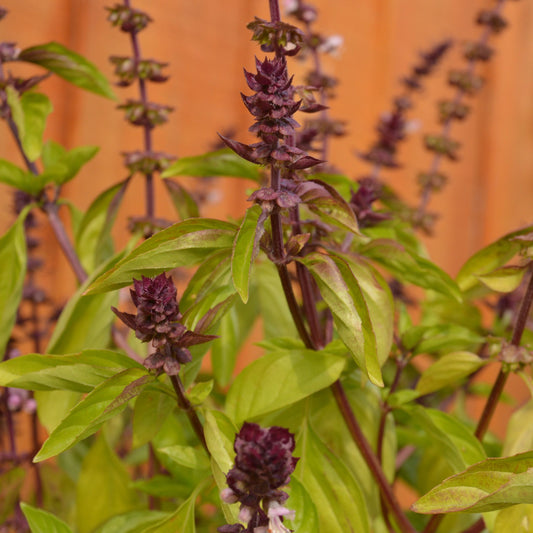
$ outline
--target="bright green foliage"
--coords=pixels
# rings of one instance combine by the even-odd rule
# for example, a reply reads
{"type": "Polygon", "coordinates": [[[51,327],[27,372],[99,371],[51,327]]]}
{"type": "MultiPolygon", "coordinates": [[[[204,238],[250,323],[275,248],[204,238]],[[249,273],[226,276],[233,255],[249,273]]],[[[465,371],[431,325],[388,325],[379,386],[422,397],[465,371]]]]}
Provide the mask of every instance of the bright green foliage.
{"type": "Polygon", "coordinates": [[[483,366],[487,362],[474,353],[463,351],[458,352],[453,352],[443,356],[439,359],[424,372],[417,384],[416,389],[422,396],[435,391],[447,386],[456,386],[459,381],[471,374],[483,366]]]}
{"type": "Polygon", "coordinates": [[[108,350],[92,350],[88,349],[76,354],[68,355],[54,355],[30,354],[22,356],[0,363],[0,385],[5,386],[23,388],[34,390],[69,390],[79,392],[89,392],[109,378],[121,371],[127,369],[143,369],[141,365],[122,353],[108,350]]]}
{"type": "Polygon", "coordinates": [[[337,354],[328,352],[327,347],[322,351],[302,350],[282,350],[266,354],[246,367],[236,378],[228,394],[226,405],[226,410],[229,416],[239,425],[244,421],[253,419],[260,415],[292,404],[307,397],[317,391],[329,386],[338,379],[345,364],[345,359],[337,354]],[[242,402],[242,398],[247,398],[246,402],[242,402]]]}
{"type": "Polygon", "coordinates": [[[210,219],[190,219],[163,230],[141,244],[113,268],[98,278],[89,288],[87,294],[93,294],[108,291],[130,285],[133,278],[138,279],[142,276],[153,276],[179,266],[189,266],[199,263],[210,252],[231,248],[236,229],[234,225],[229,223],[210,219]]]}
{"type": "Polygon", "coordinates": [[[334,187],[319,180],[308,180],[320,187],[318,194],[313,188],[308,193],[304,193],[301,197],[302,202],[306,204],[312,212],[316,213],[321,220],[328,224],[332,224],[348,231],[356,235],[360,235],[357,221],[352,209],[334,187]]]}
{"type": "MultiPolygon", "coordinates": [[[[55,329],[47,347],[47,352],[56,354],[69,353],[90,348],[106,348],[109,344],[111,326],[114,320],[114,316],[108,312],[111,307],[117,305],[118,299],[118,293],[108,293],[93,295],[86,295],[85,290],[102,269],[99,270],[80,286],[64,308],[59,318],[55,329]]],[[[116,263],[122,254],[105,263],[104,268],[109,267],[116,263]]]]}
{"type": "Polygon", "coordinates": [[[37,508],[25,503],[21,503],[20,506],[28,522],[32,533],[72,533],[72,529],[64,522],[49,512],[37,508]]]}
{"type": "Polygon", "coordinates": [[[513,413],[508,423],[502,454],[504,456],[510,456],[533,449],[533,400],[530,399],[529,401],[513,413]]]}
{"type": "Polygon", "coordinates": [[[467,466],[487,458],[483,448],[479,442],[473,435],[470,429],[457,419],[440,411],[433,409],[425,409],[418,405],[401,407],[409,416],[413,423],[423,429],[426,436],[423,442],[423,446],[437,452],[455,472],[459,472],[467,466]]]}
{"type": "Polygon", "coordinates": [[[48,115],[52,112],[52,104],[46,95],[40,93],[28,92],[19,97],[18,93],[9,85],[6,89],[7,100],[12,114],[13,120],[18,130],[20,136],[22,148],[29,161],[33,162],[39,158],[41,154],[43,146],[43,135],[48,115]]]}
{"type": "Polygon", "coordinates": [[[234,370],[237,357],[253,326],[260,311],[257,298],[252,298],[247,305],[243,304],[241,300],[235,299],[235,302],[221,319],[217,332],[218,338],[211,343],[211,358],[214,377],[221,386],[227,385],[230,381],[234,370]]]}
{"type": "Polygon", "coordinates": [[[24,231],[24,221],[27,213],[26,209],[19,216],[17,220],[11,227],[0,239],[0,264],[4,265],[0,279],[0,352],[4,351],[16,319],[17,310],[21,299],[26,268],[27,255],[24,231]]]}
{"type": "Polygon", "coordinates": [[[335,456],[320,440],[310,427],[304,427],[298,439],[299,443],[296,452],[300,459],[295,472],[295,476],[306,489],[316,509],[318,517],[318,524],[313,531],[324,533],[335,531],[351,531],[365,533],[370,531],[364,498],[356,480],[340,459],[335,456]]]}
{"type": "Polygon", "coordinates": [[[63,78],[73,84],[81,88],[115,100],[115,96],[106,77],[97,69],[95,65],[80,55],[70,50],[61,44],[55,42],[51,42],[46,44],[34,46],[21,51],[17,59],[38,65],[63,78]]]}
{"type": "Polygon", "coordinates": [[[145,444],[152,440],[175,407],[175,399],[169,394],[162,393],[160,389],[148,385],[139,395],[135,401],[133,416],[133,439],[132,446],[136,448],[145,444]]]}
{"type": "Polygon", "coordinates": [[[162,173],[162,177],[166,178],[174,176],[194,176],[198,177],[221,176],[225,176],[245,178],[255,181],[259,181],[260,171],[258,166],[245,160],[238,156],[228,148],[215,151],[197,156],[180,158],[179,160],[172,164],[162,173]]]}
{"type": "Polygon", "coordinates": [[[184,220],[188,218],[195,218],[199,217],[199,209],[197,203],[187,189],[174,180],[166,179],[164,183],[174,206],[181,220],[184,220]]]}
{"type": "Polygon", "coordinates": [[[160,522],[170,514],[168,513],[160,511],[138,510],[134,510],[125,513],[116,515],[111,518],[104,524],[95,530],[95,533],[135,533],[149,526],[160,522]]]}
{"type": "Polygon", "coordinates": [[[288,508],[298,510],[294,520],[288,522],[290,528],[301,533],[311,533],[317,531],[319,522],[317,509],[305,487],[293,476],[287,491],[289,498],[286,504],[288,508]]]}
{"type": "Polygon", "coordinates": [[[469,468],[465,471],[447,479],[417,501],[413,506],[413,510],[420,513],[443,513],[463,511],[474,512],[486,512],[504,508],[512,505],[524,503],[533,503],[533,452],[527,452],[512,457],[499,459],[488,459],[469,468]]]}
{"type": "Polygon", "coordinates": [[[247,209],[246,213],[235,239],[232,256],[231,266],[233,283],[243,302],[247,303],[248,297],[250,278],[253,263],[259,251],[259,242],[264,231],[263,225],[258,223],[262,212],[261,206],[256,205],[247,209]]]}
{"type": "Polygon", "coordinates": [[[410,283],[423,288],[433,290],[461,301],[461,294],[455,282],[443,271],[430,261],[416,254],[395,241],[387,239],[376,239],[365,245],[359,250],[360,254],[373,260],[383,266],[402,282],[410,283]]]}
{"type": "Polygon", "coordinates": [[[139,504],[139,498],[136,492],[130,486],[130,478],[126,468],[110,447],[104,434],[100,434],[84,459],[76,491],[76,525],[79,533],[89,533],[115,515],[136,509],[139,504]]]}
{"type": "Polygon", "coordinates": [[[466,291],[470,289],[476,285],[480,278],[483,282],[483,277],[489,279],[495,275],[494,272],[501,268],[521,250],[528,244],[516,239],[533,231],[533,227],[529,226],[520,230],[508,234],[487,246],[472,256],[463,266],[457,275],[456,280],[461,290],[466,291]]]}
{"type": "Polygon", "coordinates": [[[298,260],[310,270],[320,290],[321,294],[332,313],[339,335],[353,356],[357,364],[365,371],[372,382],[379,385],[383,384],[377,353],[376,340],[367,306],[357,280],[345,262],[341,259],[317,253],[312,253],[298,260]]]}
{"type": "Polygon", "coordinates": [[[80,441],[95,433],[103,424],[107,420],[111,418],[124,409],[129,401],[139,394],[148,383],[154,379],[143,369],[137,368],[130,368],[111,377],[98,386],[75,406],[66,417],[55,429],[45,442],[35,457],[36,462],[55,456],[80,441]]]}

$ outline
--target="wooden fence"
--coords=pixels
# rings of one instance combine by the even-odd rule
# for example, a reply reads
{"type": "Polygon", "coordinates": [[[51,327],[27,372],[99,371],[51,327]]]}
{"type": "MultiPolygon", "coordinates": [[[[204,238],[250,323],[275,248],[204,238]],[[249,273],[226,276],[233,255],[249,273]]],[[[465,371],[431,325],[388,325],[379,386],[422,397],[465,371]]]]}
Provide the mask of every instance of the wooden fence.
{"type": "MultiPolygon", "coordinates": [[[[415,174],[429,167],[431,155],[422,148],[421,132],[438,132],[436,100],[452,96],[452,89],[445,84],[448,69],[462,66],[461,48],[466,40],[478,38],[482,29],[473,22],[480,8],[492,6],[491,0],[313,0],[320,12],[318,28],[326,34],[339,34],[345,39],[341,55],[326,62],[326,70],[340,79],[336,98],[331,105],[331,115],[347,121],[348,135],[332,144],[331,161],[355,179],[368,172],[368,166],[353,154],[368,147],[373,139],[376,120],[400,89],[398,81],[417,60],[417,53],[450,36],[457,44],[417,100],[411,116],[420,129],[403,144],[399,157],[404,167],[383,177],[412,202],[416,196],[415,174]]],[[[514,228],[533,221],[533,7],[531,0],[505,1],[503,11],[510,27],[491,42],[497,48],[495,58],[481,68],[488,85],[472,100],[473,112],[466,122],[453,127],[452,136],[461,142],[460,161],[443,165],[451,180],[445,191],[434,198],[430,207],[441,214],[434,237],[426,242],[431,255],[449,274],[455,274],[467,257],[477,249],[514,228]]],[[[155,23],[140,35],[143,56],[169,62],[169,83],[149,86],[150,99],[176,107],[169,124],[155,133],[155,149],[181,157],[201,153],[217,143],[216,132],[232,130],[235,137],[247,141],[250,120],[238,92],[247,90],[241,68],[253,69],[253,55],[261,55],[245,26],[255,15],[268,18],[268,0],[133,0],[135,6],[149,11],[155,23]]],[[[141,132],[126,125],[114,102],[74,89],[60,79],[49,79],[44,85],[56,108],[45,135],[71,148],[83,144],[101,145],[100,153],[63,192],[80,208],[86,208],[96,194],[126,176],[120,152],[141,147],[141,132]]],[[[11,12],[0,24],[0,41],[15,41],[22,47],[55,40],[86,56],[111,77],[113,72],[107,56],[130,54],[129,38],[109,25],[104,7],[110,3],[102,0],[4,0],[0,3],[11,12]]],[[[246,206],[246,186],[230,178],[214,181],[202,213],[213,216],[240,215],[246,206]]],[[[75,282],[72,275],[58,250],[45,267],[48,285],[58,298],[68,295],[75,282]]],[[[127,205],[121,212],[117,239],[126,237],[126,216],[142,212],[140,182],[128,192],[127,205]]],[[[0,131],[0,157],[21,162],[5,125],[0,131]]],[[[0,228],[5,229],[11,219],[9,188],[0,186],[0,228]]],[[[157,195],[157,215],[170,216],[173,210],[163,195],[157,195]]],[[[119,98],[135,97],[136,89],[116,89],[119,98]]],[[[43,222],[44,243],[54,241],[43,222]]],[[[185,178],[183,183],[195,189],[194,178],[185,178]]],[[[4,67],[15,71],[20,65],[9,64],[4,67]]],[[[292,67],[299,74],[303,67],[297,64],[292,67]]]]}

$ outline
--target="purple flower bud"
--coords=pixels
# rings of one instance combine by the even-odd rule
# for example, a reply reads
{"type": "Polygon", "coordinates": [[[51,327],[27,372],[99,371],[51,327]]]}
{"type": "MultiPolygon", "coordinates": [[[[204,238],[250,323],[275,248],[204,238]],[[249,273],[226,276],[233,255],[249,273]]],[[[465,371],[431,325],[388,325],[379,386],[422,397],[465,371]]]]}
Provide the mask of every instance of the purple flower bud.
{"type": "Polygon", "coordinates": [[[234,447],[236,454],[234,467],[229,471],[226,477],[230,492],[226,488],[221,496],[227,499],[231,493],[231,500],[241,502],[240,519],[248,524],[247,529],[238,524],[218,528],[219,533],[255,533],[259,531],[285,533],[289,531],[282,523],[282,516],[292,516],[292,512],[281,506],[289,496],[279,489],[288,483],[298,460],[292,456],[295,446],[294,436],[286,429],[276,426],[264,428],[252,423],[244,423],[235,440],[234,447]]]}
{"type": "Polygon", "coordinates": [[[122,31],[134,34],[144,29],[152,20],[148,14],[140,10],[136,9],[120,4],[117,4],[110,8],[106,8],[109,12],[108,19],[113,26],[119,26],[122,31]]]}
{"type": "Polygon", "coordinates": [[[180,369],[180,364],[189,363],[192,359],[188,347],[213,340],[216,336],[199,334],[188,330],[179,321],[181,317],[177,300],[177,290],[171,278],[162,273],[154,278],[148,278],[143,276],[141,280],[134,280],[134,288],[130,291],[132,300],[137,309],[137,315],[118,311],[115,307],[110,308],[128,327],[134,330],[137,338],[144,342],[151,342],[157,350],[144,361],[147,368],[165,372],[170,375],[176,375],[180,369]]]}

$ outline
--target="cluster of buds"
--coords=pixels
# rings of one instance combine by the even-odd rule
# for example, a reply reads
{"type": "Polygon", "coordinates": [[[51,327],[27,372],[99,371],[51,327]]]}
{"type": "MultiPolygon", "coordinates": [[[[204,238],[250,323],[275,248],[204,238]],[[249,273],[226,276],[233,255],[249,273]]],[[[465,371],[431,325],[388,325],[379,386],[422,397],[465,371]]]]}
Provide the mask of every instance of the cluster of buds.
{"type": "Polygon", "coordinates": [[[447,83],[456,89],[455,97],[438,102],[439,118],[443,126],[442,134],[426,135],[424,139],[425,147],[435,154],[431,172],[419,174],[420,194],[422,199],[418,210],[413,213],[413,224],[427,233],[431,233],[432,222],[428,225],[425,221],[435,219],[432,214],[423,212],[428,201],[430,193],[440,189],[446,180],[446,176],[437,171],[437,167],[442,157],[452,160],[457,160],[459,143],[451,139],[449,134],[450,124],[454,121],[462,121],[469,115],[470,107],[462,102],[464,98],[475,95],[483,86],[483,78],[476,74],[475,69],[477,62],[487,62],[493,55],[493,49],[486,43],[491,35],[500,33],[508,24],[500,12],[504,2],[500,0],[492,9],[480,11],[475,21],[486,28],[477,41],[467,41],[464,46],[463,55],[467,63],[463,69],[450,70],[447,83]]]}
{"type": "Polygon", "coordinates": [[[218,527],[219,533],[290,533],[283,523],[283,517],[294,518],[294,512],[283,506],[288,497],[287,493],[279,489],[289,483],[298,459],[292,456],[295,446],[294,437],[287,429],[275,426],[265,429],[254,423],[244,423],[234,442],[234,449],[236,453],[234,466],[226,476],[228,487],[221,492],[221,499],[228,504],[241,503],[239,518],[246,526],[239,523],[218,527]]]}
{"type": "MultiPolygon", "coordinates": [[[[7,87],[11,87],[20,95],[32,89],[42,81],[48,77],[51,73],[27,78],[15,77],[10,72],[0,80],[0,118],[7,120],[11,119],[11,109],[7,102],[5,91],[7,87]]],[[[0,42],[0,65],[4,63],[20,60],[21,51],[16,42],[0,42]]],[[[0,6],[0,22],[7,14],[8,10],[0,6]]]]}
{"type": "Polygon", "coordinates": [[[112,7],[106,8],[109,12],[108,19],[112,25],[120,28],[123,32],[135,34],[145,29],[152,20],[148,14],[140,10],[132,8],[126,5],[121,4],[117,4],[112,7]]]}
{"type": "Polygon", "coordinates": [[[373,203],[377,201],[381,197],[382,185],[379,180],[369,177],[359,179],[357,192],[353,193],[349,203],[357,218],[359,227],[363,228],[373,226],[378,223],[389,218],[389,214],[377,212],[373,208],[373,203]]]}
{"type": "Polygon", "coordinates": [[[111,56],[110,61],[115,67],[115,74],[119,79],[117,86],[126,87],[130,85],[138,79],[148,80],[154,82],[162,82],[167,81],[168,77],[162,74],[162,70],[169,64],[150,59],[144,59],[137,61],[130,57],[124,56],[111,56]]]}
{"type": "Polygon", "coordinates": [[[398,144],[404,139],[408,131],[409,123],[406,117],[406,113],[412,106],[412,93],[422,90],[423,84],[423,79],[433,72],[451,46],[451,41],[447,40],[439,43],[430,49],[420,53],[420,61],[411,70],[410,74],[401,80],[405,90],[404,94],[394,99],[392,111],[381,116],[376,127],[378,135],[373,145],[365,152],[356,154],[362,159],[374,165],[374,174],[358,179],[359,188],[353,196],[350,203],[360,223],[364,226],[371,226],[387,218],[384,214],[374,211],[372,204],[381,198],[382,187],[377,176],[381,167],[392,168],[397,168],[401,166],[397,159],[398,144]]]}
{"type": "Polygon", "coordinates": [[[285,57],[281,55],[270,59],[266,58],[262,61],[256,59],[257,74],[244,71],[248,86],[256,93],[250,96],[242,95],[243,101],[250,113],[256,118],[256,122],[249,129],[260,138],[260,142],[248,145],[222,137],[223,141],[240,156],[252,162],[264,165],[271,165],[288,168],[292,170],[309,168],[321,162],[319,160],[307,155],[306,152],[289,143],[287,139],[294,139],[295,129],[299,124],[291,117],[300,107],[301,101],[295,102],[292,81],[288,76],[285,57]]]}
{"type": "Polygon", "coordinates": [[[249,88],[256,93],[249,96],[242,95],[243,101],[247,109],[257,119],[249,129],[260,138],[260,142],[248,145],[220,136],[226,145],[243,158],[255,163],[293,170],[307,169],[321,162],[310,156],[303,150],[294,146],[295,128],[300,126],[292,116],[301,107],[302,101],[294,102],[295,91],[287,71],[286,56],[295,54],[300,48],[302,41],[302,34],[297,28],[282,22],[269,22],[257,19],[247,26],[253,31],[253,39],[259,42],[264,51],[276,51],[276,56],[272,59],[266,58],[262,61],[256,58],[256,74],[245,71],[245,77],[249,88]]]}
{"type": "Polygon", "coordinates": [[[113,312],[130,328],[135,331],[135,336],[143,342],[151,342],[156,351],[145,359],[144,364],[147,368],[171,375],[178,375],[181,365],[189,362],[193,359],[188,348],[193,345],[204,343],[213,340],[216,336],[199,334],[189,330],[180,322],[182,317],[177,300],[177,290],[171,277],[163,273],[153,278],[148,278],[143,276],[141,280],[134,280],[134,289],[130,290],[132,300],[137,309],[137,315],[119,311],[112,306],[113,312]]]}
{"type": "Polygon", "coordinates": [[[398,143],[405,138],[408,122],[405,115],[407,110],[412,107],[411,93],[422,89],[422,79],[431,74],[451,46],[451,41],[447,40],[438,44],[427,51],[420,53],[421,61],[413,67],[411,73],[401,80],[406,89],[406,93],[394,99],[392,112],[382,115],[377,125],[378,138],[368,151],[358,154],[361,158],[371,163],[382,167],[395,168],[401,166],[396,158],[398,143]]]}
{"type": "MultiPolygon", "coordinates": [[[[296,138],[296,145],[303,150],[319,153],[322,159],[327,159],[328,138],[344,136],[346,132],[344,122],[331,117],[328,112],[328,99],[334,97],[334,90],[338,82],[336,78],[324,72],[321,65],[321,54],[337,55],[344,41],[341,35],[323,35],[313,28],[318,16],[318,11],[313,5],[299,0],[286,1],[285,7],[287,15],[293,17],[304,27],[302,49],[299,59],[303,60],[309,56],[312,60],[312,66],[305,76],[305,86],[295,88],[304,101],[302,111],[306,109],[307,105],[314,106],[314,111],[321,111],[319,116],[306,120],[301,131],[296,138]],[[310,105],[305,101],[309,99],[310,105]]],[[[325,170],[322,164],[319,170],[325,170]]]]}
{"type": "MultiPolygon", "coordinates": [[[[163,71],[168,64],[160,61],[140,57],[137,34],[146,28],[152,20],[148,14],[138,9],[133,8],[128,5],[118,4],[108,8],[108,21],[121,30],[131,35],[133,44],[133,57],[125,56],[111,56],[110,60],[115,68],[115,74],[118,78],[117,85],[121,87],[126,87],[138,81],[141,91],[141,99],[130,99],[117,107],[125,112],[125,118],[132,125],[142,127],[148,131],[167,122],[169,114],[173,111],[173,107],[147,101],[145,86],[146,82],[161,83],[169,80],[163,71]]],[[[152,172],[164,170],[175,157],[153,152],[145,147],[145,151],[124,152],[124,163],[132,175],[137,172],[150,176],[152,172]]]]}

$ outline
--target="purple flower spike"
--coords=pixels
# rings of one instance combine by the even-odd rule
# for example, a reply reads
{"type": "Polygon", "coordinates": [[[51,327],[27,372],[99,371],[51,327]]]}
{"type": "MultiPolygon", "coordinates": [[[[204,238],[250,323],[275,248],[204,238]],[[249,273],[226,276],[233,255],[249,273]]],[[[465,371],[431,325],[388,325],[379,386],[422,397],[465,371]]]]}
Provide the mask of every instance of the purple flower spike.
{"type": "Polygon", "coordinates": [[[148,278],[143,276],[141,280],[134,280],[134,288],[130,291],[132,300],[138,310],[136,315],[119,311],[112,306],[113,312],[130,328],[134,330],[137,338],[144,342],[152,342],[157,351],[147,357],[144,363],[147,368],[165,372],[169,375],[177,375],[180,369],[180,364],[190,362],[192,358],[188,347],[215,339],[214,335],[204,335],[190,331],[179,321],[181,317],[177,300],[177,290],[170,276],[167,278],[164,273],[152,278],[148,278]]]}
{"type": "Polygon", "coordinates": [[[240,520],[248,523],[247,529],[239,524],[222,526],[217,530],[221,533],[246,532],[252,533],[256,530],[290,532],[282,523],[282,516],[291,517],[295,514],[282,505],[289,496],[279,488],[288,484],[299,459],[292,456],[295,446],[294,436],[286,429],[278,426],[263,428],[253,423],[244,423],[235,440],[234,447],[236,454],[234,467],[229,471],[226,477],[229,488],[224,490],[221,495],[223,501],[230,503],[241,502],[240,520]]]}

